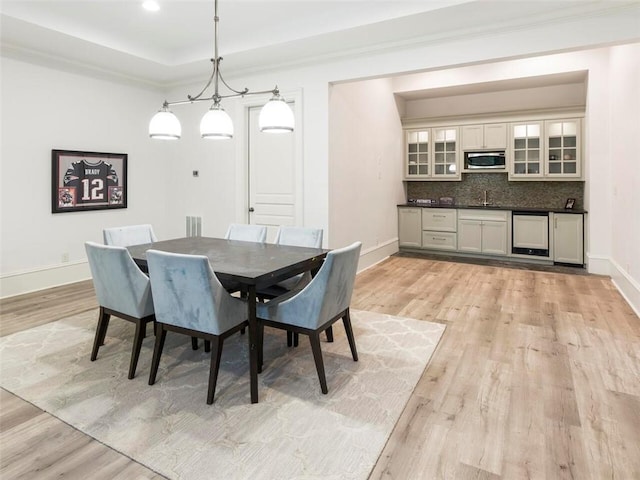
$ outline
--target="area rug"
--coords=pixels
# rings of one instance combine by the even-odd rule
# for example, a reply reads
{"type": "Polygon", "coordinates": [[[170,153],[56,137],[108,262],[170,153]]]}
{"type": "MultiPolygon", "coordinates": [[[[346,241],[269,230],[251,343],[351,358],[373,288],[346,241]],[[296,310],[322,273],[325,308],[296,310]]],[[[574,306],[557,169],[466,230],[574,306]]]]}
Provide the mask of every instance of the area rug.
{"type": "Polygon", "coordinates": [[[154,336],[145,338],[135,379],[126,379],[134,326],[114,317],[96,362],[89,361],[97,317],[97,309],[2,338],[0,342],[0,386],[151,469],[171,479],[200,479],[209,474],[221,479],[366,479],[375,463],[443,333],[445,325],[363,311],[352,311],[352,320],[360,361],[353,362],[342,323],[334,324],[334,343],[322,342],[329,394],[321,393],[309,343],[303,335],[297,348],[286,347],[286,335],[270,328],[265,331],[264,371],[259,377],[259,404],[250,404],[247,335],[234,335],[225,342],[214,405],[206,405],[209,358],[202,347],[193,352],[189,338],[169,332],[155,386],[147,385],[154,336]]]}

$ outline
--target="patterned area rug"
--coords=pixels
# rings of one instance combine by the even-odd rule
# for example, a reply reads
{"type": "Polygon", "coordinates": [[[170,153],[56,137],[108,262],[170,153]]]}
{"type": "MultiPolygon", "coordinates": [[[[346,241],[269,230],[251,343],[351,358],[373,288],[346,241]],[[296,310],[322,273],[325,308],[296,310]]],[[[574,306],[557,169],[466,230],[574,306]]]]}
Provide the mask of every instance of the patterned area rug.
{"type": "Polygon", "coordinates": [[[224,479],[366,479],[370,472],[443,333],[445,325],[363,311],[352,311],[352,320],[360,361],[353,362],[341,322],[334,324],[334,343],[322,343],[329,393],[322,396],[309,344],[303,335],[298,348],[287,348],[284,332],[265,329],[264,371],[259,377],[260,404],[250,404],[247,336],[234,335],[225,342],[214,405],[206,405],[209,358],[202,346],[193,352],[189,338],[169,332],[155,386],[147,386],[154,336],[145,338],[135,379],[127,380],[133,325],[114,317],[96,362],[89,361],[97,317],[97,310],[0,338],[0,385],[8,390],[160,474],[173,479],[201,479],[205,471],[224,479]]]}

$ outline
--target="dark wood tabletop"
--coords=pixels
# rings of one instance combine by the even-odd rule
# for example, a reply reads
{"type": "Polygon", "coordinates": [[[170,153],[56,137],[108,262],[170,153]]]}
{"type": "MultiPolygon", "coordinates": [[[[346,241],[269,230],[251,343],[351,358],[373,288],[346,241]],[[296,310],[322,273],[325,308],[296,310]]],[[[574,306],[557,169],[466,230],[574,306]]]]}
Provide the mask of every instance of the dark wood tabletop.
{"type": "Polygon", "coordinates": [[[320,267],[329,250],[318,248],[311,248],[201,237],[187,237],[127,247],[132,257],[142,270],[147,271],[146,251],[153,249],[175,253],[199,255],[207,256],[214,272],[226,288],[238,286],[246,295],[248,308],[250,369],[250,394],[252,403],[258,403],[258,387],[257,376],[261,369],[261,362],[258,357],[258,333],[256,313],[256,289],[270,286],[280,281],[306,271],[314,271],[320,267]]]}
{"type": "Polygon", "coordinates": [[[246,285],[254,285],[259,288],[271,285],[302,272],[315,269],[320,266],[328,251],[324,249],[291,246],[203,237],[187,237],[175,239],[160,241],[149,244],[137,245],[128,247],[129,252],[136,263],[145,270],[147,266],[146,251],[152,249],[175,253],[203,255],[208,257],[213,270],[223,283],[233,281],[246,285]]]}

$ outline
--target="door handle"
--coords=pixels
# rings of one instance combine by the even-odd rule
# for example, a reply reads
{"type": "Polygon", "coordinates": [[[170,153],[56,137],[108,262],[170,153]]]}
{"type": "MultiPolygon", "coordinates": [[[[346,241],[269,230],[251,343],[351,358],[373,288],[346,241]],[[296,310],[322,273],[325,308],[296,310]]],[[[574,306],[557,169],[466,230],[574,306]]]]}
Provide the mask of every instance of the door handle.
{"type": "Polygon", "coordinates": [[[253,207],[249,207],[248,211],[251,213],[255,211],[255,209],[253,207]]]}

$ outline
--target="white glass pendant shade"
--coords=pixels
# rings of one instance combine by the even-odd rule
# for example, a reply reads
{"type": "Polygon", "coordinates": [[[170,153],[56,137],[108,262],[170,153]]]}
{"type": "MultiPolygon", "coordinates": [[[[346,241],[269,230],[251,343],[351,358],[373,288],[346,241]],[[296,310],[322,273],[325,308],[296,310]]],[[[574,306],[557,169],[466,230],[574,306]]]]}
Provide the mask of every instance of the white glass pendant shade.
{"type": "Polygon", "coordinates": [[[149,136],[154,139],[160,139],[173,140],[180,139],[181,135],[181,126],[177,117],[170,111],[166,108],[164,108],[157,112],[152,118],[149,124],[149,136]]]}
{"type": "Polygon", "coordinates": [[[232,139],[234,132],[233,124],[230,117],[222,107],[218,104],[214,104],[210,109],[203,117],[200,123],[200,131],[202,138],[213,139],[232,139]]]}
{"type": "Polygon", "coordinates": [[[274,133],[288,133],[293,131],[295,125],[294,114],[290,107],[282,96],[275,94],[263,107],[259,116],[259,127],[261,132],[274,133]]]}

